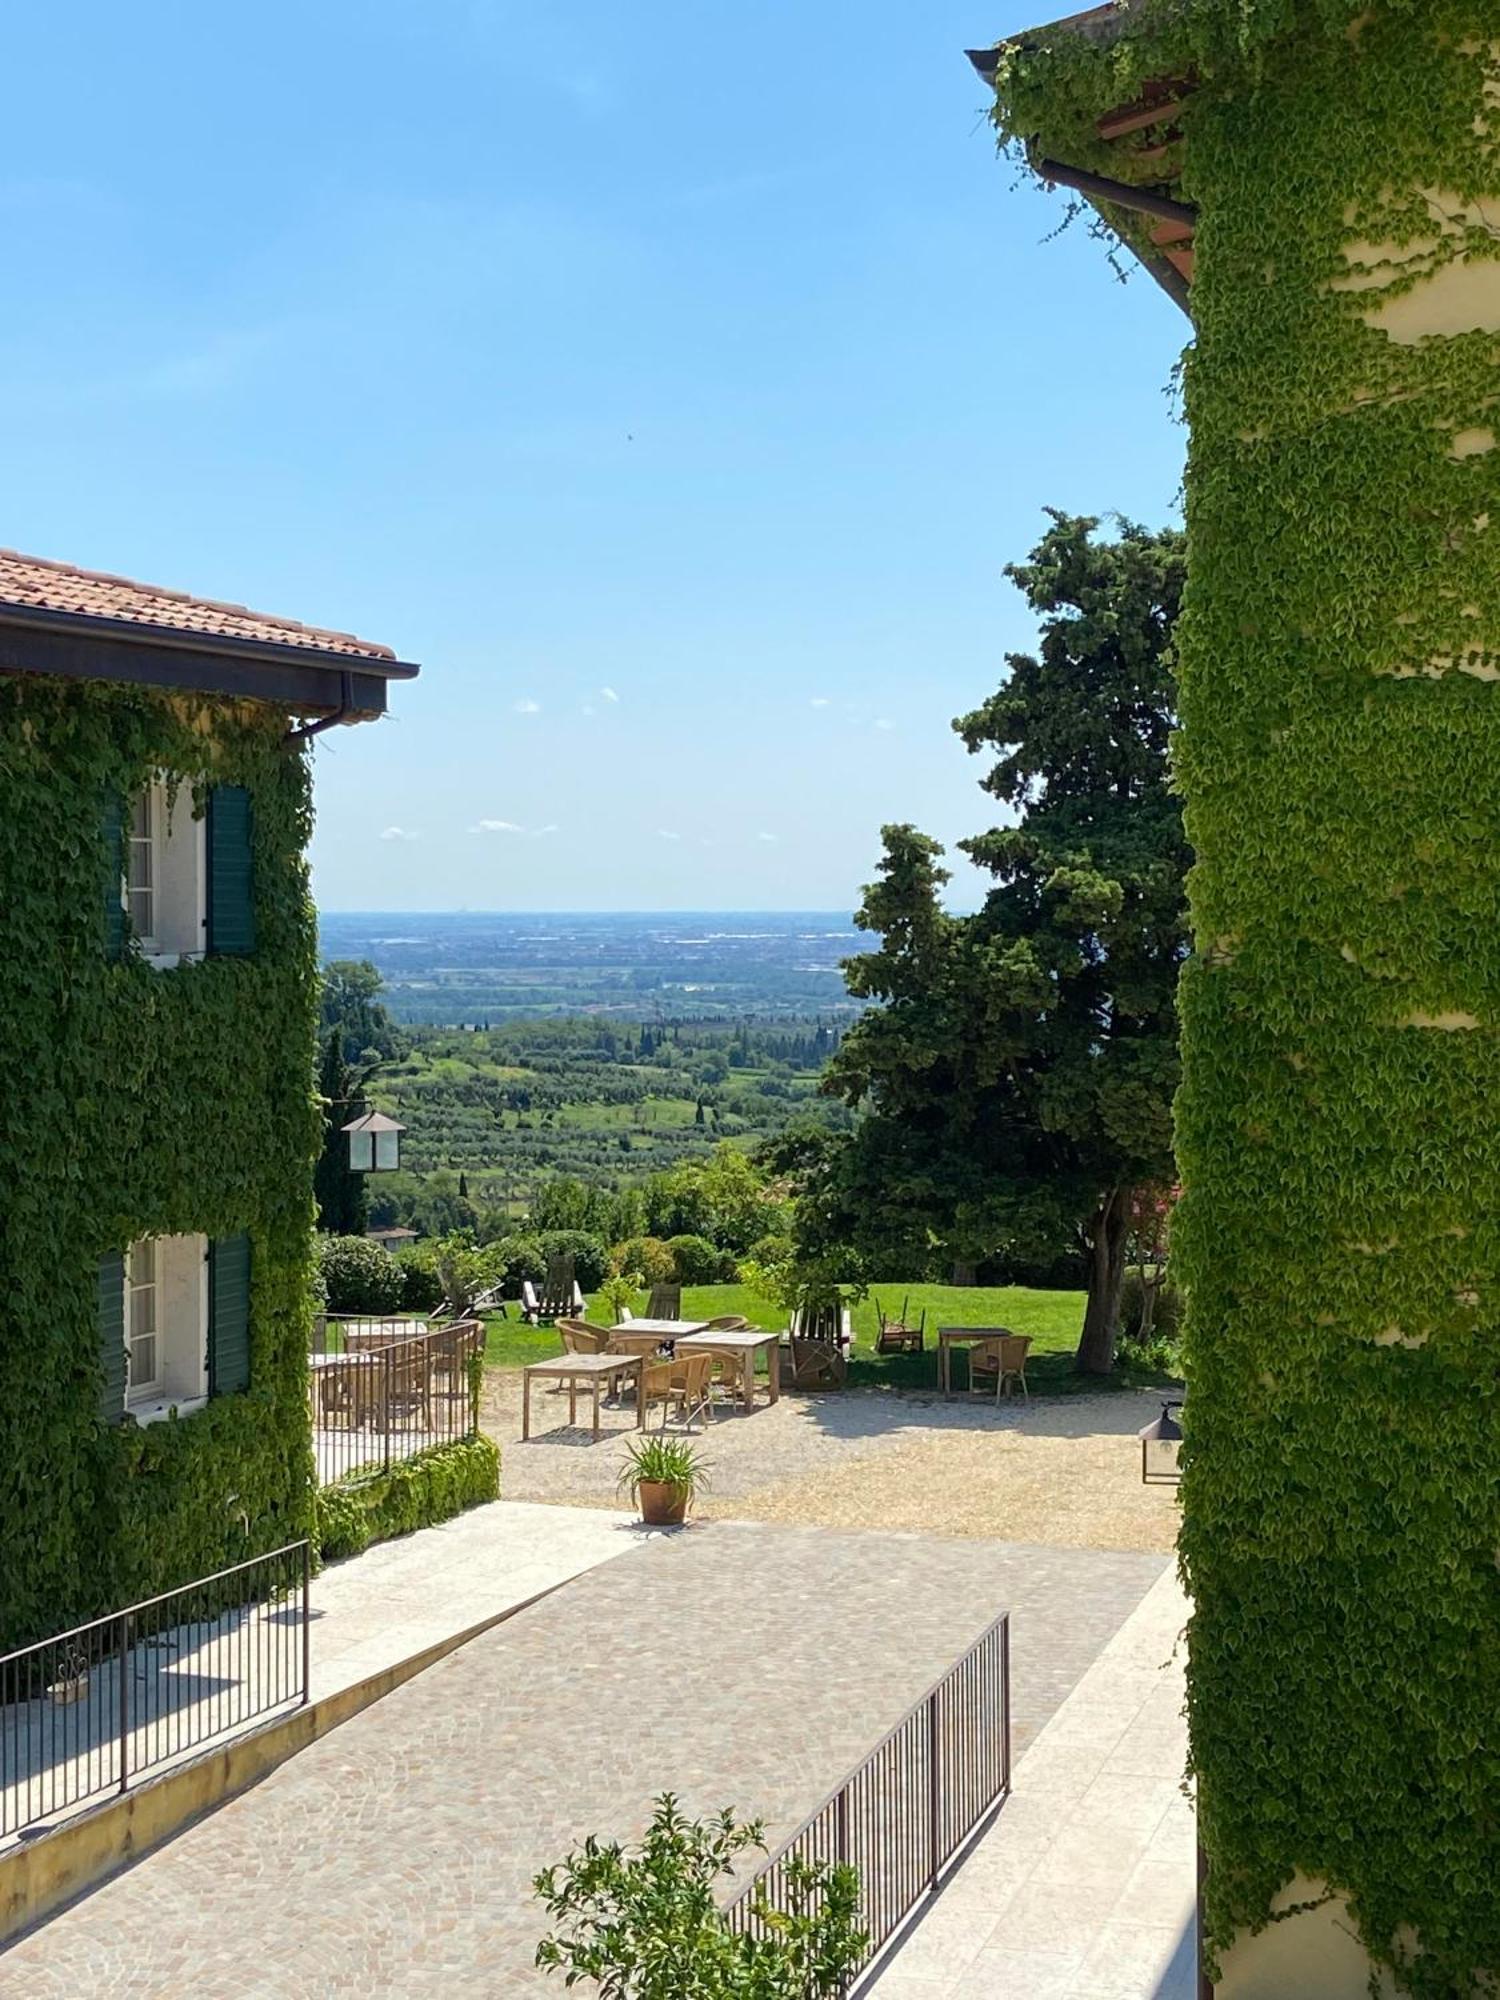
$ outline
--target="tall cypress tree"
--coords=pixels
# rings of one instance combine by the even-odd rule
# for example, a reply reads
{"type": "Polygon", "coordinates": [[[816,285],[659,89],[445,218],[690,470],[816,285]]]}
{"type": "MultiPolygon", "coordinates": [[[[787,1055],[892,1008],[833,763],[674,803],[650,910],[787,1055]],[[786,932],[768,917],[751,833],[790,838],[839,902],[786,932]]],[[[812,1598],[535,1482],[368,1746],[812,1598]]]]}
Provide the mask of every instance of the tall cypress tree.
{"type": "Polygon", "coordinates": [[[317,1087],[324,1104],[324,1137],[314,1179],[319,1228],[331,1234],[363,1235],[369,1217],[365,1179],[348,1165],[348,1140],[341,1127],[359,1113],[355,1101],[359,1079],[345,1058],[342,1030],[335,1026],[324,1040],[317,1087]]]}

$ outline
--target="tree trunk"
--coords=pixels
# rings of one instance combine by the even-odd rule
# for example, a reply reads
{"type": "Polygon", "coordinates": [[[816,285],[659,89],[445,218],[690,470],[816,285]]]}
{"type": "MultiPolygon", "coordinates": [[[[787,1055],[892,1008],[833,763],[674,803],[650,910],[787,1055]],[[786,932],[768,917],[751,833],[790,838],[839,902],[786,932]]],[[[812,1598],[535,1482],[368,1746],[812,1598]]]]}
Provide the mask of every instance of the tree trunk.
{"type": "Polygon", "coordinates": [[[1076,1373],[1105,1376],[1112,1371],[1119,1328],[1120,1299],[1128,1239],[1129,1190],[1113,1189],[1103,1199],[1084,1230],[1089,1250],[1089,1279],[1085,1317],[1075,1359],[1076,1373]]]}

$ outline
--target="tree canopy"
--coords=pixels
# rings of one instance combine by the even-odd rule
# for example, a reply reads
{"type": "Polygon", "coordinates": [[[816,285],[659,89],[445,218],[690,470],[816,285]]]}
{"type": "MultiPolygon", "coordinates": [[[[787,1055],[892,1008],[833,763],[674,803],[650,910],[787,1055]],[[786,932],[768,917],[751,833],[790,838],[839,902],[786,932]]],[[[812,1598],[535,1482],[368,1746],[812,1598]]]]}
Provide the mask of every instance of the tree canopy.
{"type": "Polygon", "coordinates": [[[1185,575],[1184,537],[1120,522],[1114,540],[1098,539],[1098,520],[1055,512],[1030,560],[1006,570],[1042,621],[1037,652],[1011,654],[1000,690],[954,726],[972,753],[997,752],[982,787],[1018,817],[960,845],[995,881],[977,913],[958,917],[943,909],[943,848],[910,825],[887,826],[878,880],[867,888],[855,922],[882,939],[877,951],[846,962],[849,991],[873,1004],[835,1052],[824,1087],[862,1113],[853,1131],[812,1140],[802,1158],[800,1224],[803,1250],[820,1257],[841,1240],[868,1264],[946,1256],[964,1274],[989,1255],[1045,1256],[1075,1230],[1089,1253],[1089,1303],[1077,1360],[1087,1373],[1112,1366],[1132,1188],[1171,1178],[1171,1102],[1178,1075],[1175,987],[1186,944],[1185,878],[1190,856],[1167,764],[1174,709],[1172,635],[1185,575]]]}

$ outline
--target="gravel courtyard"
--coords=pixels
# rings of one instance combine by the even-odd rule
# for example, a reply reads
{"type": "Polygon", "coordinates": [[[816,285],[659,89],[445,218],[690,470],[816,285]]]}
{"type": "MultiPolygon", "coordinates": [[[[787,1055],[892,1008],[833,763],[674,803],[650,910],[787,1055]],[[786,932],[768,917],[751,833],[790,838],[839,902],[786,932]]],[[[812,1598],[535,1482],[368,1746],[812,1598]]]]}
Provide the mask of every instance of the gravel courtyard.
{"type": "MultiPolygon", "coordinates": [[[[695,1509],[701,1517],[908,1531],[1078,1548],[1169,1553],[1178,1521],[1174,1488],[1141,1485],[1135,1434],[1161,1407],[1156,1391],[1118,1391],[1006,1402],[846,1388],[820,1394],[785,1393],[774,1407],[760,1399],[752,1413],[721,1408],[699,1440],[712,1484],[695,1509]]],[[[569,1428],[566,1397],[534,1387],[531,1440],[521,1442],[519,1370],[492,1370],[486,1381],[482,1423],[502,1448],[502,1488],[507,1498],[589,1506],[619,1506],[617,1481],[634,1425],[633,1404],[607,1406],[597,1444],[586,1422],[569,1428]]]]}

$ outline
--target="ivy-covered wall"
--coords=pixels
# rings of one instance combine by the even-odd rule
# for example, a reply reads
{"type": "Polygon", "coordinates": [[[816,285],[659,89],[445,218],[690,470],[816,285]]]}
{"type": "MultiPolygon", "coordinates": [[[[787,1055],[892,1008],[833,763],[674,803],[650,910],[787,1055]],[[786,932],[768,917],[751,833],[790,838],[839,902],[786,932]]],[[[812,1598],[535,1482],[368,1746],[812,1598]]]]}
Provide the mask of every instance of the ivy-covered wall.
{"type": "Polygon", "coordinates": [[[1212,1944],[1222,1951],[1303,1892],[1336,1894],[1386,1978],[1431,1999],[1493,1990],[1478,1975],[1500,1973],[1500,839],[1500,24],[1492,0],[1149,0],[1115,48],[1066,37],[1013,58],[1001,79],[1001,131],[1109,172],[1092,121],[1155,77],[1197,75],[1182,117],[1184,194],[1200,206],[1188,384],[1190,589],[1183,628],[1179,767],[1197,865],[1191,889],[1198,952],[1184,980],[1179,1163],[1185,1191],[1173,1252],[1190,1297],[1182,1566],[1192,1595],[1189,1698],[1212,1944]]]}
{"type": "Polygon", "coordinates": [[[121,685],[0,679],[0,898],[6,947],[0,958],[0,1650],[308,1533],[313,1518],[306,1382],[312,1169],[321,1128],[311,1087],[317,952],[303,856],[311,823],[307,758],[286,743],[287,716],[271,708],[121,685]],[[215,1238],[251,1235],[250,1386],[188,1416],[144,1426],[100,1422],[99,1258],[144,1236],[197,1232],[215,1238]],[[255,951],[163,971],[106,949],[109,802],[127,799],[163,768],[196,788],[211,783],[248,787],[252,808],[255,951]]]}

